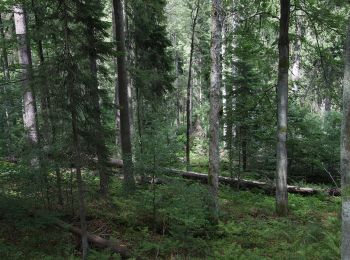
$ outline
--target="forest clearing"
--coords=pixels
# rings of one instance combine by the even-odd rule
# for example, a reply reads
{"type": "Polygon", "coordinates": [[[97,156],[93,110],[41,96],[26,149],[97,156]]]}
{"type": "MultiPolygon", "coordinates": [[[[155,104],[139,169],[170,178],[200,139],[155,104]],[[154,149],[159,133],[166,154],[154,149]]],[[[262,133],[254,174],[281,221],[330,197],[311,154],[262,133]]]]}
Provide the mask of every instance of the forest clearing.
{"type": "Polygon", "coordinates": [[[257,259],[350,259],[350,3],[343,0],[81,0],[0,0],[0,259],[257,259]]]}

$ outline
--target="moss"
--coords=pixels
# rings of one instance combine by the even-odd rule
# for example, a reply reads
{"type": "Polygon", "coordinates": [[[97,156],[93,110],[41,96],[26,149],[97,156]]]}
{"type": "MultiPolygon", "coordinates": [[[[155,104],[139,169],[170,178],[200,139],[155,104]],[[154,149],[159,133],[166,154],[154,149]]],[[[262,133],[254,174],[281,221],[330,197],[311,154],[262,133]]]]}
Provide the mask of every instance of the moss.
{"type": "Polygon", "coordinates": [[[281,127],[280,129],[279,127],[279,132],[282,133],[287,133],[287,127],[281,127]]]}
{"type": "Polygon", "coordinates": [[[350,198],[350,186],[348,186],[342,189],[342,196],[345,200],[345,198],[350,198]]]}

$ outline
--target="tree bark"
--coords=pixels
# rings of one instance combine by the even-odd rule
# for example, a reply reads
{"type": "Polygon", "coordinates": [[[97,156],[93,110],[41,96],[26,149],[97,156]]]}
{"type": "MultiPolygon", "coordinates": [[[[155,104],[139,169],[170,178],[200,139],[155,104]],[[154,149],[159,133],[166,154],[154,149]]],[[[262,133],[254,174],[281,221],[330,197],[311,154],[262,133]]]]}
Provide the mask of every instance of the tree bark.
{"type": "MultiPolygon", "coordinates": [[[[43,123],[41,127],[41,132],[42,136],[41,141],[45,149],[49,145],[50,141],[49,142],[50,137],[49,133],[50,133],[49,101],[49,89],[47,85],[46,75],[40,75],[42,78],[42,86],[39,100],[40,100],[43,123]]],[[[37,38],[36,42],[37,52],[41,69],[43,68],[45,61],[43,46],[42,40],[37,38]]],[[[37,31],[41,29],[43,23],[37,10],[38,10],[34,0],[31,1],[34,16],[35,24],[35,28],[37,31]]]]}
{"type": "Polygon", "coordinates": [[[96,42],[96,38],[94,34],[94,30],[93,25],[88,22],[87,27],[87,35],[89,47],[89,59],[91,76],[91,80],[89,83],[89,87],[91,103],[92,106],[91,111],[91,115],[93,122],[93,129],[92,129],[95,139],[94,143],[98,160],[97,165],[100,177],[100,192],[102,196],[106,197],[108,193],[109,175],[107,165],[107,160],[108,154],[101,119],[102,121],[101,111],[99,101],[98,76],[97,59],[97,52],[95,44],[96,42]]]}
{"type": "MultiPolygon", "coordinates": [[[[36,147],[38,144],[38,138],[37,120],[36,105],[35,96],[33,91],[31,87],[31,74],[32,60],[30,47],[27,34],[27,27],[26,16],[25,11],[21,5],[16,5],[13,9],[14,13],[15,29],[17,37],[18,45],[19,62],[22,70],[21,77],[24,92],[23,96],[24,110],[23,119],[28,141],[31,146],[36,147]]],[[[32,166],[38,166],[38,159],[33,157],[32,162],[32,166]]]]}
{"type": "MultiPolygon", "coordinates": [[[[120,153],[121,140],[120,133],[120,113],[119,106],[120,108],[119,101],[119,91],[118,84],[116,81],[115,88],[114,102],[115,106],[115,118],[116,142],[117,154],[119,157],[120,153]]],[[[116,31],[115,24],[116,26],[115,19],[114,8],[112,8],[112,26],[113,42],[116,44],[117,39],[116,36],[116,31]]],[[[115,57],[114,57],[113,60],[115,72],[115,77],[117,80],[118,74],[117,58],[115,57]]],[[[117,50],[115,45],[114,51],[115,50],[116,51],[117,50]]]]}
{"type": "Polygon", "coordinates": [[[125,38],[124,25],[123,6],[121,0],[113,0],[113,4],[115,19],[115,25],[117,41],[117,51],[120,53],[117,58],[118,74],[119,99],[120,107],[120,117],[121,139],[122,157],[124,162],[124,166],[123,170],[124,174],[124,185],[126,191],[133,191],[135,187],[135,181],[133,172],[132,151],[131,138],[129,105],[128,90],[128,85],[126,63],[126,57],[125,38]]]}
{"type": "Polygon", "coordinates": [[[279,55],[278,76],[277,91],[278,113],[278,120],[277,135],[278,139],[276,152],[277,154],[276,188],[276,211],[278,215],[283,216],[288,215],[288,203],[287,180],[287,149],[286,145],[287,135],[287,120],[288,98],[288,81],[289,59],[289,38],[288,34],[289,28],[290,4],[290,0],[280,0],[280,25],[279,48],[279,55]]]}
{"type": "MultiPolygon", "coordinates": [[[[5,135],[7,140],[6,143],[7,152],[7,156],[11,157],[11,151],[12,153],[11,144],[11,127],[9,114],[8,107],[8,102],[4,102],[5,115],[5,119],[6,123],[5,126],[5,135]]],[[[8,81],[10,80],[10,74],[8,58],[8,54],[6,45],[4,43],[2,50],[2,60],[4,79],[8,81]]],[[[1,39],[5,42],[6,38],[5,36],[4,25],[2,21],[1,12],[0,15],[0,39],[1,39]]],[[[4,83],[3,88],[3,92],[5,97],[6,97],[7,91],[6,85],[4,83]]]]}
{"type": "Polygon", "coordinates": [[[186,111],[187,124],[186,133],[186,160],[187,170],[189,170],[190,164],[190,140],[192,129],[192,69],[193,61],[194,47],[195,33],[197,22],[200,5],[199,4],[199,0],[197,0],[195,8],[192,12],[193,18],[191,30],[191,38],[190,55],[189,66],[188,77],[187,90],[186,111]]]}
{"type": "Polygon", "coordinates": [[[343,116],[341,136],[341,158],[340,163],[342,178],[342,235],[341,256],[343,260],[350,260],[350,21],[349,23],[347,33],[346,49],[345,58],[345,68],[343,84],[343,116]]]}
{"type": "Polygon", "coordinates": [[[216,223],[218,220],[218,213],[219,209],[218,200],[218,179],[220,168],[219,138],[220,134],[219,115],[221,108],[220,96],[221,80],[220,62],[221,62],[220,56],[221,48],[221,36],[222,32],[221,17],[220,13],[222,8],[221,0],[212,0],[211,30],[211,71],[210,80],[211,84],[210,89],[210,113],[209,122],[210,126],[209,161],[209,169],[208,180],[212,201],[211,209],[212,208],[213,219],[216,223]]]}
{"type": "Polygon", "coordinates": [[[295,14],[295,27],[296,38],[294,42],[294,56],[292,68],[293,91],[298,91],[299,87],[299,82],[301,75],[301,71],[300,73],[301,67],[301,55],[302,35],[302,23],[301,18],[298,11],[296,11],[295,14]]]}
{"type": "MultiPolygon", "coordinates": [[[[233,82],[232,85],[226,84],[226,96],[227,94],[226,103],[226,122],[227,126],[226,137],[227,147],[229,155],[229,168],[230,176],[233,177],[233,161],[234,157],[233,144],[234,132],[233,134],[234,129],[233,114],[235,105],[234,92],[236,88],[235,84],[233,82]]],[[[235,63],[236,59],[233,53],[232,55],[231,62],[232,76],[233,80],[236,76],[236,70],[235,63]]],[[[235,32],[237,25],[236,18],[233,14],[231,23],[232,25],[231,31],[233,36],[235,32]]],[[[232,0],[232,6],[231,10],[234,15],[236,4],[236,0],[232,0]]],[[[231,44],[233,52],[236,47],[235,39],[231,39],[231,44]]],[[[237,171],[237,178],[239,178],[239,171],[237,171]]]]}

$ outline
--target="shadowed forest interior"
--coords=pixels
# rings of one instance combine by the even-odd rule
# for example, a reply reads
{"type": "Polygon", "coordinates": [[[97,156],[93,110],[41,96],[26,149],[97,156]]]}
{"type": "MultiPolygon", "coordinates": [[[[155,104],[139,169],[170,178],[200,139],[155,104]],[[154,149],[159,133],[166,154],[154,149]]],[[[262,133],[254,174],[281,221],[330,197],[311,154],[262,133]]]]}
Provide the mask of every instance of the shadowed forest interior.
{"type": "Polygon", "coordinates": [[[0,0],[0,259],[315,259],[350,259],[350,4],[345,0],[75,0],[0,0]]]}

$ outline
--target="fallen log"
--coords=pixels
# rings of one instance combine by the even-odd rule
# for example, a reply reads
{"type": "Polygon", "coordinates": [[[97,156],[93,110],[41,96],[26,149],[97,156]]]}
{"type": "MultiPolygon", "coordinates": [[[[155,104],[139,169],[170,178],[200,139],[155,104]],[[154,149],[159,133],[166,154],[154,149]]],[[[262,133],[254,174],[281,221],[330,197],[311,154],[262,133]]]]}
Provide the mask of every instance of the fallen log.
{"type": "MultiPolygon", "coordinates": [[[[256,188],[265,190],[272,193],[275,192],[275,186],[269,183],[265,182],[234,178],[219,176],[219,182],[223,184],[230,185],[238,185],[243,188],[250,189],[256,188]]],[[[189,172],[170,168],[165,168],[166,172],[175,174],[180,175],[184,178],[203,181],[203,182],[207,182],[208,176],[207,174],[193,172],[189,172]]],[[[287,186],[289,194],[290,193],[305,195],[313,195],[325,192],[324,190],[311,188],[307,187],[301,187],[289,185],[287,186]]]]}
{"type": "MultiPolygon", "coordinates": [[[[96,246],[102,248],[108,248],[114,252],[119,254],[123,260],[131,257],[130,253],[126,246],[118,243],[117,242],[108,240],[96,235],[89,233],[87,235],[88,241],[95,245],[96,246]]],[[[56,220],[56,225],[73,233],[80,236],[82,235],[82,233],[81,229],[80,229],[60,220],[56,220]]]]}
{"type": "MultiPolygon", "coordinates": [[[[219,176],[219,182],[223,184],[230,185],[234,186],[239,184],[240,187],[248,189],[258,188],[270,193],[275,193],[275,185],[270,183],[258,181],[243,179],[232,178],[230,177],[219,176]]],[[[288,185],[287,188],[289,193],[291,193],[303,195],[307,195],[326,194],[333,196],[340,196],[341,194],[340,190],[332,188],[330,189],[319,189],[307,187],[303,187],[288,185]]],[[[207,174],[200,173],[188,171],[184,171],[171,168],[162,168],[165,172],[182,176],[183,178],[202,181],[202,182],[206,183],[208,178],[207,174]]],[[[121,168],[123,164],[122,160],[112,159],[109,162],[110,166],[115,167],[121,168]]]]}

